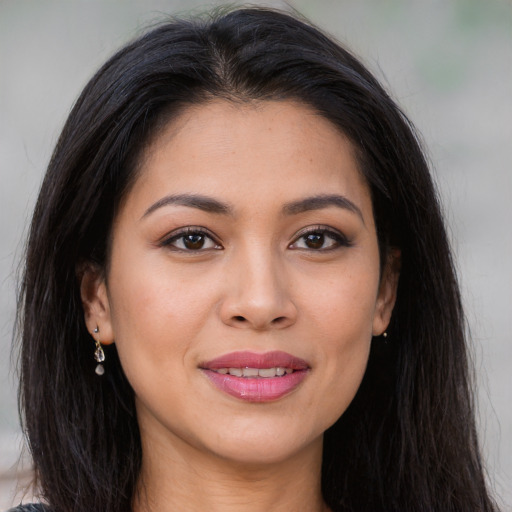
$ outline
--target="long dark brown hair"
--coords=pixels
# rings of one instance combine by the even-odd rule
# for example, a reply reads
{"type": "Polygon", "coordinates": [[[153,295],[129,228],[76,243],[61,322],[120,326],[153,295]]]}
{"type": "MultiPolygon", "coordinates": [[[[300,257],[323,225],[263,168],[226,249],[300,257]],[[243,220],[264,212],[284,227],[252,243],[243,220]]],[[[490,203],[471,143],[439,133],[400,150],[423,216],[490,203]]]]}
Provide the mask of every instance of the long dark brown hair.
{"type": "Polygon", "coordinates": [[[438,200],[420,144],[409,121],[368,70],[343,47],[304,21],[275,10],[247,8],[191,20],[172,20],[157,27],[119,51],[92,78],[73,107],[54,152],[38,198],[29,235],[24,273],[19,293],[18,332],[21,343],[20,410],[43,495],[55,512],[125,512],[130,509],[141,462],[141,446],[132,390],[125,377],[114,346],[107,347],[106,374],[102,379],[94,375],[93,342],[85,326],[77,278],[77,265],[87,260],[107,269],[111,228],[117,207],[136,177],[138,158],[159,128],[186,106],[220,98],[235,102],[293,99],[309,106],[340,128],[356,148],[360,170],[370,187],[382,261],[391,246],[401,248],[402,260],[398,296],[386,342],[375,338],[363,383],[347,412],[326,432],[321,485],[326,503],[335,511],[454,511],[477,512],[498,510],[487,492],[476,436],[460,296],[438,200]]]}

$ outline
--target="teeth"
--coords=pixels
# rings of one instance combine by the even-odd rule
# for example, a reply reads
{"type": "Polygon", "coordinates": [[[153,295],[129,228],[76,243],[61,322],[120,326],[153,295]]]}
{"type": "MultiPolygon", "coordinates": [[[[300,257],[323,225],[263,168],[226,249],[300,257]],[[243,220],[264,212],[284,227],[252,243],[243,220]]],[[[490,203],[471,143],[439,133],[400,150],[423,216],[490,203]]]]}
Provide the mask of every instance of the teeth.
{"type": "Polygon", "coordinates": [[[269,368],[267,369],[261,369],[257,370],[258,375],[261,377],[274,377],[279,374],[277,372],[278,369],[276,368],[269,368]]]}
{"type": "Polygon", "coordinates": [[[272,378],[277,376],[279,377],[290,374],[294,371],[291,368],[275,367],[272,368],[259,369],[257,368],[223,368],[215,369],[216,372],[222,374],[229,374],[233,376],[241,377],[264,378],[272,378]]]}

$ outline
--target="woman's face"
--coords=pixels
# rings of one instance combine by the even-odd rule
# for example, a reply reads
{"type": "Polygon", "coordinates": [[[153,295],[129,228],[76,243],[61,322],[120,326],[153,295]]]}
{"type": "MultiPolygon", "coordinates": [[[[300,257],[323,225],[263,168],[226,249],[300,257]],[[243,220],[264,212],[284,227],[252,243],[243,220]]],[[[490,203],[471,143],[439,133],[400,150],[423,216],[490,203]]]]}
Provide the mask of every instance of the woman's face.
{"type": "Polygon", "coordinates": [[[89,270],[81,284],[88,328],[99,327],[102,343],[116,342],[122,366],[133,388],[142,439],[247,463],[276,462],[321,442],[323,432],[343,414],[358,389],[367,365],[371,337],[385,331],[394,302],[396,275],[387,267],[380,275],[378,246],[369,190],[358,169],[350,142],[327,120],[303,105],[291,101],[259,102],[241,106],[219,100],[187,109],[160,133],[142,160],[140,175],[124,201],[114,223],[110,267],[106,282],[89,270]]]}

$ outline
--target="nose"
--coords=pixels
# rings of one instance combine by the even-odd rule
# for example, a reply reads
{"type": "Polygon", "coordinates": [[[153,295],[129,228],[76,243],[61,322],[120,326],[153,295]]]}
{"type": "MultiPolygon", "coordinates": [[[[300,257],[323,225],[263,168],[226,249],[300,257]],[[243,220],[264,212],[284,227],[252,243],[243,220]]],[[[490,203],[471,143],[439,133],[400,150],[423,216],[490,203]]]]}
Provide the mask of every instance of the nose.
{"type": "Polygon", "coordinates": [[[229,268],[227,291],[221,305],[220,312],[221,318],[224,323],[233,327],[257,330],[282,329],[293,325],[297,319],[297,308],[291,297],[291,286],[287,281],[286,274],[275,257],[271,255],[257,254],[249,255],[245,254],[239,256],[236,263],[229,268]]]}

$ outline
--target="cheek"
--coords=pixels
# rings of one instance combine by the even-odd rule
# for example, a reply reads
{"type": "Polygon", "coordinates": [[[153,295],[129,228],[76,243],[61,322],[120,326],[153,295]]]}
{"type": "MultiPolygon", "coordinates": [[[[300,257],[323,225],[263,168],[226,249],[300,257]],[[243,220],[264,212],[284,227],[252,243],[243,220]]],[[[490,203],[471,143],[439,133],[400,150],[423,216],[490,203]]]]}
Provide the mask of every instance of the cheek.
{"type": "Polygon", "coordinates": [[[337,335],[333,331],[329,339],[325,344],[326,356],[325,364],[320,369],[323,374],[324,392],[319,395],[318,408],[318,415],[326,415],[326,422],[323,426],[324,430],[336,422],[344,413],[354,398],[359,388],[365,373],[368,361],[371,342],[371,328],[354,321],[352,316],[349,321],[337,323],[338,330],[337,335]]]}
{"type": "Polygon", "coordinates": [[[366,370],[372,336],[372,329],[378,283],[378,274],[370,272],[359,272],[350,275],[346,273],[339,278],[325,283],[321,291],[309,294],[308,301],[312,321],[308,323],[315,329],[311,335],[315,340],[315,349],[321,353],[321,358],[318,362],[318,368],[322,375],[324,392],[320,394],[321,398],[315,405],[319,411],[329,412],[328,424],[332,424],[342,415],[356,394],[366,370]]]}
{"type": "Polygon", "coordinates": [[[109,279],[111,283],[110,294],[111,316],[117,348],[123,367],[129,379],[131,374],[150,373],[157,367],[164,374],[172,374],[176,372],[176,365],[182,362],[192,341],[207,321],[212,301],[210,289],[194,279],[169,270],[165,264],[151,264],[125,265],[125,259],[120,258],[119,262],[109,279]]]}
{"type": "MultiPolygon", "coordinates": [[[[336,339],[344,339],[348,344],[355,343],[362,339],[370,339],[371,335],[378,288],[378,272],[367,270],[363,267],[359,272],[348,271],[344,268],[336,269],[324,280],[316,279],[313,284],[302,279],[303,287],[300,293],[305,300],[304,308],[314,320],[313,324],[319,328],[322,335],[336,345],[336,339]]],[[[368,266],[369,270],[374,267],[368,266]]]]}

